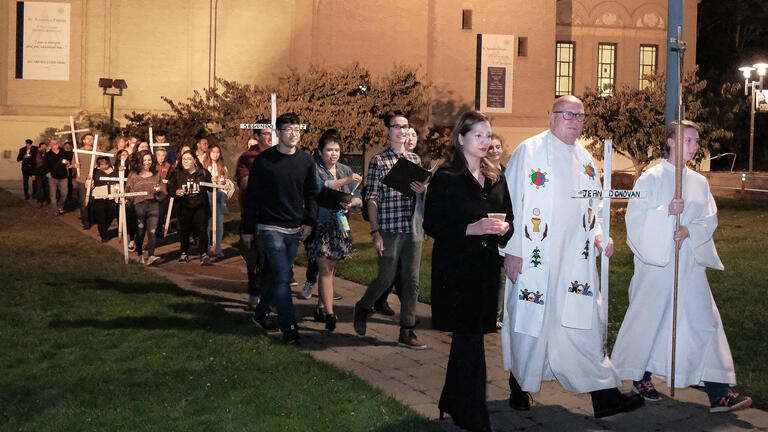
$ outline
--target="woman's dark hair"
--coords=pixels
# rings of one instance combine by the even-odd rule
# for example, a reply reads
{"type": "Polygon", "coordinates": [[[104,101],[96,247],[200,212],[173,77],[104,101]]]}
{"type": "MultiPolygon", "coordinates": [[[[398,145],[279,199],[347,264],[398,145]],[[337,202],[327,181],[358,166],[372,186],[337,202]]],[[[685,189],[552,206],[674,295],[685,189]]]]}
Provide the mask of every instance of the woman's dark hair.
{"type": "MultiPolygon", "coordinates": [[[[448,167],[451,172],[458,173],[464,172],[467,168],[467,163],[464,154],[463,147],[459,141],[459,136],[466,136],[476,124],[483,122],[489,122],[488,117],[477,111],[467,111],[460,116],[454,127],[444,166],[448,167]]],[[[498,181],[501,176],[501,171],[486,157],[482,157],[480,164],[480,170],[483,175],[494,183],[498,181]]]]}
{"type": "Polygon", "coordinates": [[[315,150],[315,156],[319,159],[321,158],[321,154],[323,150],[327,145],[331,143],[335,143],[339,144],[341,150],[342,141],[340,134],[338,130],[333,128],[324,131],[321,136],[318,142],[318,145],[315,150]]]}
{"type": "Polygon", "coordinates": [[[150,156],[152,162],[151,163],[149,170],[152,174],[156,174],[156,161],[152,155],[148,150],[143,150],[136,153],[136,157],[130,160],[132,163],[131,170],[137,174],[143,172],[143,161],[145,156],[150,156]]]}
{"type": "MultiPolygon", "coordinates": [[[[124,153],[128,153],[126,149],[121,149],[116,152],[115,155],[114,168],[117,169],[120,167],[121,161],[121,155],[124,153]]],[[[126,160],[126,169],[131,169],[130,164],[130,154],[129,156],[126,160]]]]}

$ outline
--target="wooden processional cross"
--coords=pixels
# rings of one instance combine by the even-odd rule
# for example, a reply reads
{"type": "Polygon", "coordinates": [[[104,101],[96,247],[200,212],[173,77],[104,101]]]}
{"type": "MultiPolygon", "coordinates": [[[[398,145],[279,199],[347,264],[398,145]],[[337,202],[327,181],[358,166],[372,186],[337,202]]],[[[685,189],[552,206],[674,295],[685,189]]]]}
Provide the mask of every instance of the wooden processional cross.
{"type": "MultiPolygon", "coordinates": [[[[138,192],[125,192],[125,181],[124,170],[118,170],[118,177],[102,177],[101,180],[106,181],[119,182],[119,192],[108,194],[106,198],[113,199],[119,198],[120,202],[118,225],[119,236],[122,236],[125,263],[129,263],[128,248],[127,223],[126,216],[125,201],[125,197],[148,195],[148,193],[144,191],[138,192]]],[[[121,159],[121,167],[125,167],[125,160],[121,159]]]]}
{"type": "Polygon", "coordinates": [[[98,152],[98,135],[94,135],[94,141],[93,150],[84,150],[78,149],[74,150],[76,155],[80,153],[86,154],[90,154],[91,156],[90,166],[91,172],[88,174],[85,187],[86,192],[85,201],[85,206],[87,206],[89,202],[90,193],[93,182],[93,173],[96,155],[110,157],[114,156],[110,153],[98,152]]]}
{"type": "MultiPolygon", "coordinates": [[[[212,238],[208,240],[214,245],[214,251],[218,245],[216,240],[217,236],[217,201],[218,189],[222,189],[226,186],[215,183],[218,178],[217,167],[215,163],[210,166],[212,166],[212,176],[213,182],[199,182],[199,185],[212,188],[212,209],[213,207],[211,224],[212,232],[212,238]]],[[[206,249],[207,245],[205,245],[206,249]]]]}
{"type": "MultiPolygon", "coordinates": [[[[75,163],[79,165],[78,151],[77,144],[77,133],[86,132],[90,132],[90,128],[79,129],[75,130],[74,120],[72,116],[69,116],[70,124],[70,130],[64,130],[55,132],[56,136],[71,134],[72,138],[72,144],[73,146],[75,163]]],[[[77,172],[77,176],[80,177],[80,170],[79,166],[76,168],[77,172]]]]}
{"type": "Polygon", "coordinates": [[[600,316],[603,328],[602,330],[603,344],[605,346],[607,335],[608,311],[609,289],[609,258],[605,256],[605,251],[610,239],[610,207],[612,198],[621,199],[641,199],[646,198],[646,194],[642,191],[630,190],[615,190],[611,189],[612,179],[611,180],[612,168],[612,140],[606,140],[604,143],[604,170],[603,189],[591,190],[577,190],[573,192],[572,198],[581,199],[603,199],[602,243],[603,251],[601,255],[601,269],[600,290],[602,297],[602,306],[600,310],[600,316]]]}

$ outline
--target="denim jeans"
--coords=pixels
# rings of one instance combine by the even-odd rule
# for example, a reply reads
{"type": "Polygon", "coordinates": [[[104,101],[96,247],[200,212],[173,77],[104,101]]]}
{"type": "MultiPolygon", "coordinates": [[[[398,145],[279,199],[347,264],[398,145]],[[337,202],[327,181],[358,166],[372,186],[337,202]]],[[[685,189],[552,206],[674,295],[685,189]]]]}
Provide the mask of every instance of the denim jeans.
{"type": "Polygon", "coordinates": [[[415,309],[418,293],[419,269],[421,257],[422,241],[414,241],[412,233],[398,233],[380,232],[383,240],[384,251],[378,258],[378,275],[368,286],[365,293],[359,302],[360,306],[366,309],[371,309],[384,292],[391,286],[396,274],[398,262],[402,268],[398,286],[401,290],[401,300],[400,323],[403,328],[415,328],[415,309]]]}
{"type": "Polygon", "coordinates": [[[278,316],[278,322],[281,329],[285,330],[295,323],[293,304],[290,288],[290,274],[297,252],[300,236],[299,234],[284,234],[276,231],[262,230],[257,233],[262,244],[267,265],[269,269],[266,285],[263,290],[262,297],[255,313],[257,317],[266,314],[273,304],[277,306],[278,316]]]}
{"type": "MultiPolygon", "coordinates": [[[[213,218],[209,219],[207,230],[209,241],[211,247],[208,249],[213,249],[216,254],[222,253],[221,244],[224,228],[224,216],[228,214],[228,209],[226,203],[227,197],[224,192],[217,191],[217,208],[211,210],[216,212],[216,238],[212,238],[212,228],[213,218]]],[[[208,194],[210,206],[213,206],[213,194],[209,190],[208,194]]]]}
{"type": "Polygon", "coordinates": [[[147,249],[149,256],[153,256],[155,251],[156,236],[156,232],[159,216],[159,204],[157,200],[145,200],[135,204],[135,209],[137,224],[137,231],[135,241],[137,254],[141,257],[143,250],[143,242],[145,231],[147,234],[147,249]]]}
{"type": "Polygon", "coordinates": [[[50,180],[50,187],[49,191],[50,195],[50,201],[54,215],[58,214],[59,209],[63,209],[64,204],[69,193],[69,180],[66,178],[62,179],[58,179],[51,177],[50,180]],[[57,192],[59,193],[58,198],[57,197],[57,192]]]}

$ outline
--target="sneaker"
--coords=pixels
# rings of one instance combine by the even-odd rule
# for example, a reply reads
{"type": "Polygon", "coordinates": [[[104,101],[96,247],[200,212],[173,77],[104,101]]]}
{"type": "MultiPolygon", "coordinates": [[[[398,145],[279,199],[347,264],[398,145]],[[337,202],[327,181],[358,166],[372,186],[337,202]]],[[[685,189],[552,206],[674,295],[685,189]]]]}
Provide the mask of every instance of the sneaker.
{"type": "Polygon", "coordinates": [[[139,255],[138,263],[144,265],[146,264],[146,261],[143,255],[141,255],[140,257],[139,255]]]}
{"type": "Polygon", "coordinates": [[[738,393],[730,392],[725,396],[720,398],[714,402],[711,403],[710,412],[711,413],[730,412],[745,409],[750,407],[752,403],[752,399],[750,397],[741,395],[738,393]]]}
{"type": "Polygon", "coordinates": [[[355,331],[358,336],[365,336],[367,326],[366,322],[368,317],[373,311],[365,309],[356,303],[354,308],[353,317],[353,327],[355,331]]]}
{"type": "Polygon", "coordinates": [[[337,300],[336,301],[343,299],[343,296],[339,294],[334,291],[333,294],[333,300],[337,300]]]}
{"type": "Polygon", "coordinates": [[[662,399],[660,393],[656,390],[654,385],[650,379],[646,381],[637,381],[633,383],[632,391],[640,395],[647,401],[658,401],[662,399]]]}
{"type": "Polygon", "coordinates": [[[224,251],[220,251],[215,253],[215,258],[218,260],[224,259],[225,255],[223,252],[224,251]]]}
{"type": "Polygon", "coordinates": [[[275,331],[279,328],[277,324],[274,319],[267,314],[262,315],[258,317],[254,314],[252,321],[263,329],[267,331],[275,331]]]}
{"type": "Polygon", "coordinates": [[[211,265],[211,261],[209,255],[204,253],[204,254],[201,255],[200,261],[200,265],[203,266],[209,266],[211,265]]]}
{"type": "Polygon", "coordinates": [[[298,346],[300,343],[300,335],[298,331],[298,327],[293,323],[289,328],[283,331],[283,342],[290,345],[294,345],[298,346]]]}
{"type": "Polygon", "coordinates": [[[135,243],[133,240],[130,240],[128,244],[128,251],[130,252],[134,252],[136,248],[135,243]]]}
{"type": "Polygon", "coordinates": [[[303,299],[307,299],[311,298],[313,289],[315,285],[309,282],[306,282],[301,290],[297,295],[298,298],[303,299]]]}
{"type": "Polygon", "coordinates": [[[411,329],[400,328],[400,335],[398,341],[398,346],[400,346],[418,350],[422,350],[428,348],[425,344],[419,341],[416,336],[414,331],[411,329]]]}
{"type": "Polygon", "coordinates": [[[180,263],[188,263],[189,261],[189,257],[187,253],[184,253],[182,252],[178,261],[180,263]]]}
{"type": "Polygon", "coordinates": [[[152,255],[151,257],[150,255],[146,261],[146,265],[149,266],[150,266],[159,261],[160,261],[160,257],[152,255]]]}

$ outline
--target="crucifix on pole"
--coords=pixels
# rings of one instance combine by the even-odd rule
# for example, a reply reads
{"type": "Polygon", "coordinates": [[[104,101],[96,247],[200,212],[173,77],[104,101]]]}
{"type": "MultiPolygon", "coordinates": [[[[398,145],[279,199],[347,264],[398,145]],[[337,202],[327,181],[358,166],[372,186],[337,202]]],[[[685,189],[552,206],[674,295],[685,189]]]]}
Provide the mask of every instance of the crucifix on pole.
{"type": "Polygon", "coordinates": [[[90,132],[90,128],[79,129],[75,129],[74,120],[72,116],[69,116],[70,124],[70,129],[55,132],[56,136],[62,135],[71,134],[72,138],[72,144],[73,146],[75,163],[78,164],[77,171],[77,176],[80,177],[80,173],[78,153],[77,142],[77,138],[76,134],[82,132],[90,132]]]}

